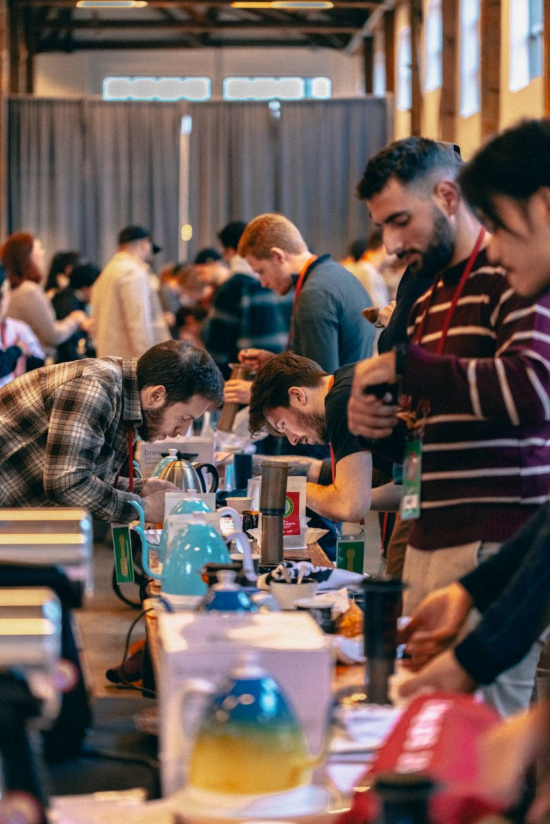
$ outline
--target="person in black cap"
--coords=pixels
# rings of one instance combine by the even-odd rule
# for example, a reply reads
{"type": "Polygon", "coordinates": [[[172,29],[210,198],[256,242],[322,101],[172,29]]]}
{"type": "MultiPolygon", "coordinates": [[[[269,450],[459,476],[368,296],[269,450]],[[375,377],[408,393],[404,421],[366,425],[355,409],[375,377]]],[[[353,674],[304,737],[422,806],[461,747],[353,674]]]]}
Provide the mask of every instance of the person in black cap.
{"type": "Polygon", "coordinates": [[[153,242],[150,231],[140,226],[131,225],[121,230],[118,237],[119,249],[104,269],[93,287],[91,304],[95,325],[94,341],[98,358],[112,355],[126,358],[139,357],[152,346],[169,339],[170,335],[157,294],[150,281],[151,273],[148,261],[152,255],[162,250],[153,242]]]}

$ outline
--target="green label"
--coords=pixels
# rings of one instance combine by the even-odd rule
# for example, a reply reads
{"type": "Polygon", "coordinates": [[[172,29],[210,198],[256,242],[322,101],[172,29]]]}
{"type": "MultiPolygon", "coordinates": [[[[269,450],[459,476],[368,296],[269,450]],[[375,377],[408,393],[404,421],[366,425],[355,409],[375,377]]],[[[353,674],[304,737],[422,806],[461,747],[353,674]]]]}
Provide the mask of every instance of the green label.
{"type": "Polygon", "coordinates": [[[131,547],[130,528],[128,525],[111,525],[113,545],[115,560],[115,566],[116,582],[119,584],[123,583],[134,582],[134,572],[133,559],[131,547]]]}
{"type": "Polygon", "coordinates": [[[412,520],[420,517],[421,489],[422,459],[422,442],[420,437],[412,437],[406,443],[403,467],[403,478],[402,493],[400,511],[402,520],[412,520]]]}
{"type": "Polygon", "coordinates": [[[363,574],[364,542],[362,537],[355,540],[339,540],[337,548],[337,566],[338,568],[363,574]]]}

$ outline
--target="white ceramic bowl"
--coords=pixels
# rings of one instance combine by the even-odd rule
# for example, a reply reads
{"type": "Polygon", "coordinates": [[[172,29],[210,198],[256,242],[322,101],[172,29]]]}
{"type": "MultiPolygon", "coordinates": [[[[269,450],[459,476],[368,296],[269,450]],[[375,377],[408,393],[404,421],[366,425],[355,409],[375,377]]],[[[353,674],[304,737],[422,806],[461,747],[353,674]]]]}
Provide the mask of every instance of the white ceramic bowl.
{"type": "Polygon", "coordinates": [[[289,583],[285,581],[270,581],[270,588],[271,593],[277,601],[283,610],[296,610],[295,602],[300,599],[313,597],[316,591],[318,585],[317,581],[306,580],[301,583],[289,583]]]}

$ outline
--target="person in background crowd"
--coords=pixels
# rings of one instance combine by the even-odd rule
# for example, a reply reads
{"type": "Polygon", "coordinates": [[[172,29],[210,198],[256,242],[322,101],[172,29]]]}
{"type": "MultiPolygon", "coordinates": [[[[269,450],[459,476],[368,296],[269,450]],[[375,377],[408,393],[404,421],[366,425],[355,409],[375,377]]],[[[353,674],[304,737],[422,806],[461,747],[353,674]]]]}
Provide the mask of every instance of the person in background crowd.
{"type": "Polygon", "coordinates": [[[351,244],[349,249],[350,255],[342,264],[356,277],[370,296],[373,306],[381,309],[389,304],[389,295],[388,288],[375,262],[382,262],[386,256],[379,230],[375,230],[369,234],[369,239],[358,239],[351,244]],[[367,254],[372,250],[372,256],[368,259],[367,254]]]}
{"type": "Polygon", "coordinates": [[[160,275],[159,294],[159,298],[166,322],[171,331],[172,337],[177,338],[176,319],[176,315],[182,304],[182,289],[178,273],[185,263],[178,263],[166,266],[162,271],[160,275]]]}
{"type": "MultiPolygon", "coordinates": [[[[402,686],[403,694],[410,694],[425,686],[448,690],[472,690],[479,684],[489,683],[524,657],[550,619],[550,503],[545,503],[523,529],[502,546],[498,554],[458,581],[429,595],[416,610],[405,634],[415,669],[423,667],[418,675],[402,686]],[[456,646],[473,606],[483,613],[480,624],[456,646]]],[[[550,292],[550,120],[531,120],[507,130],[483,147],[458,178],[465,196],[492,233],[489,256],[500,261],[513,288],[523,297],[535,298],[550,292]]]]}
{"type": "Polygon", "coordinates": [[[307,483],[307,506],[321,516],[337,521],[360,522],[370,508],[370,485],[359,480],[370,476],[372,470],[371,457],[347,430],[346,411],[353,375],[354,364],[336,370],[335,375],[328,375],[312,360],[287,352],[269,359],[260,369],[252,386],[249,421],[250,432],[253,436],[267,427],[273,435],[287,438],[291,444],[330,444],[334,458],[333,476],[328,478],[328,484],[307,483]]]}
{"type": "Polygon", "coordinates": [[[199,281],[212,290],[213,297],[216,292],[229,277],[231,273],[221,254],[216,249],[208,247],[203,249],[198,252],[193,262],[193,265],[199,281]]]}
{"type": "Polygon", "coordinates": [[[202,327],[208,313],[208,310],[200,306],[181,306],[176,315],[176,326],[179,340],[187,341],[197,346],[205,348],[201,335],[202,327]]]}
{"type": "MultiPolygon", "coordinates": [[[[415,303],[409,320],[409,344],[357,365],[348,412],[349,431],[366,438],[371,449],[390,450],[399,463],[404,461],[404,434],[396,405],[386,392],[380,400],[368,387],[400,381],[400,392],[412,397],[406,408],[414,429],[403,471],[413,491],[404,500],[409,506],[412,525],[403,576],[409,585],[404,596],[404,613],[411,615],[426,594],[467,574],[526,523],[539,504],[546,500],[550,478],[548,409],[550,386],[550,298],[546,296],[534,302],[518,297],[509,287],[504,270],[487,257],[488,236],[461,196],[456,166],[443,147],[431,140],[411,138],[391,144],[370,161],[359,188],[376,223],[382,226],[387,250],[401,255],[414,273],[433,273],[435,280],[430,290],[415,303]]],[[[500,678],[487,694],[503,715],[529,704],[539,650],[534,647],[521,665],[500,678]]]]}
{"type": "Polygon", "coordinates": [[[75,310],[62,320],[56,320],[54,311],[41,286],[44,272],[45,258],[44,250],[40,240],[27,233],[20,232],[10,235],[0,250],[0,259],[5,268],[11,287],[8,315],[13,318],[27,323],[38,339],[46,355],[55,356],[55,347],[67,340],[77,329],[89,327],[89,318],[80,310],[75,310]]]}
{"type": "Polygon", "coordinates": [[[183,307],[193,307],[198,306],[207,310],[211,304],[213,292],[213,287],[203,282],[200,278],[200,266],[193,264],[177,264],[175,270],[180,286],[182,294],[181,301],[183,307]]]}
{"type": "Polygon", "coordinates": [[[44,365],[45,355],[38,340],[28,325],[23,322],[6,316],[10,298],[10,285],[3,266],[0,266],[0,337],[1,341],[0,358],[0,388],[23,373],[44,365]]]}
{"type": "Polygon", "coordinates": [[[129,432],[135,438],[139,435],[146,441],[186,434],[190,424],[207,410],[221,405],[224,379],[206,351],[183,342],[170,340],[152,347],[139,359],[85,359],[36,370],[11,382],[0,391],[0,506],[32,507],[57,506],[82,507],[98,519],[127,524],[137,513],[130,501],[139,502],[144,508],[146,521],[157,522],[164,518],[164,496],[167,489],[176,490],[172,483],[155,479],[135,481],[133,493],[128,491],[129,478],[116,480],[129,456],[129,432]]]}
{"type": "Polygon", "coordinates": [[[271,290],[262,286],[258,276],[244,259],[237,254],[237,246],[246,227],[245,222],[235,221],[226,225],[218,234],[223,250],[223,258],[230,271],[230,277],[218,287],[214,295],[211,308],[202,330],[204,345],[212,356],[226,379],[230,376],[231,370],[230,364],[237,362],[239,350],[250,348],[268,349],[274,353],[283,352],[288,340],[292,301],[291,296],[279,297],[271,290]]]}
{"type": "Polygon", "coordinates": [[[151,286],[149,279],[151,271],[148,260],[162,249],[153,243],[150,232],[142,227],[133,225],[123,229],[118,236],[119,249],[101,273],[92,290],[92,315],[95,323],[94,340],[97,356],[139,357],[153,345],[169,339],[170,334],[162,312],[157,292],[151,286]]]}
{"type": "Polygon", "coordinates": [[[74,267],[78,262],[80,257],[79,253],[75,251],[60,251],[55,253],[52,259],[44,288],[47,296],[51,300],[58,291],[66,288],[69,284],[70,275],[74,267]]]}
{"type": "MultiPolygon", "coordinates": [[[[66,288],[59,291],[52,299],[52,304],[57,318],[62,319],[77,309],[87,313],[91,298],[92,288],[100,273],[99,268],[90,263],[79,263],[73,268],[69,280],[69,284],[66,288]]],[[[83,329],[76,332],[65,342],[57,347],[57,363],[75,360],[78,358],[95,356],[95,351],[92,346],[88,333],[83,329]]]]}

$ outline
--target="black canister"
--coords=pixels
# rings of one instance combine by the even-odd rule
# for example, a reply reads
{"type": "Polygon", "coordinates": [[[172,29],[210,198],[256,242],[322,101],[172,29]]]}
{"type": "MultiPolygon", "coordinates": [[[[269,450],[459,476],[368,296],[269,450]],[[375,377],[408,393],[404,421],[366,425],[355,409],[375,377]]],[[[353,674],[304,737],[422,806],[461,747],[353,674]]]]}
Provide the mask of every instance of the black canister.
{"type": "Polygon", "coordinates": [[[364,580],[363,585],[365,596],[364,631],[364,647],[367,667],[368,698],[370,703],[389,704],[389,678],[393,674],[398,642],[398,629],[397,622],[401,611],[402,593],[406,586],[400,579],[380,577],[369,577],[364,580]]]}

